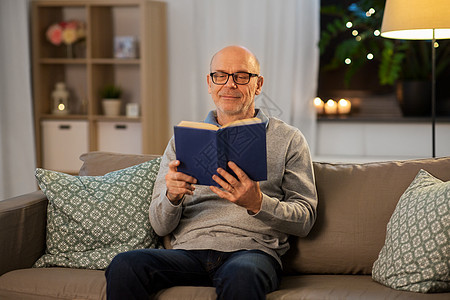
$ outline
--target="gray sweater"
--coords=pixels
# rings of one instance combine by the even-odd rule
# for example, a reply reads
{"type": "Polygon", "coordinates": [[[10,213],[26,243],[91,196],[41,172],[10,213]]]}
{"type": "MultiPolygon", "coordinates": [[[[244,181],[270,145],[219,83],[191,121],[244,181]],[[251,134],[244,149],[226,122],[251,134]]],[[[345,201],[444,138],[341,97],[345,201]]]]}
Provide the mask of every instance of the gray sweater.
{"type": "Polygon", "coordinates": [[[261,209],[257,214],[251,215],[243,208],[226,200],[221,199],[206,186],[197,185],[193,195],[184,197],[182,203],[176,206],[169,201],[166,196],[165,176],[168,170],[168,163],[176,159],[174,137],[170,141],[163,156],[158,176],[155,185],[149,214],[151,224],[157,234],[161,236],[172,234],[171,242],[174,249],[208,249],[227,252],[248,249],[256,249],[261,250],[273,256],[281,263],[280,256],[290,248],[287,240],[289,235],[306,236],[312,227],[316,218],[317,199],[311,158],[307,142],[299,130],[275,118],[267,118],[260,111],[256,117],[268,120],[267,131],[267,158],[268,180],[260,182],[260,186],[263,196],[261,209]]]}

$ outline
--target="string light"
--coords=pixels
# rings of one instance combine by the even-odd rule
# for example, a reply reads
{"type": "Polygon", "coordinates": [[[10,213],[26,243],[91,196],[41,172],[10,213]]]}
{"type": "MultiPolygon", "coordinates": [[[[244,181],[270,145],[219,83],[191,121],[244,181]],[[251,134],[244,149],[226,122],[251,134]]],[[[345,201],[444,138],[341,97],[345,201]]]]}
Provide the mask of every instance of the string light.
{"type": "Polygon", "coordinates": [[[380,34],[380,30],[375,30],[374,33],[375,36],[379,36],[380,34]]]}
{"type": "Polygon", "coordinates": [[[352,21],[351,23],[350,21],[346,23],[346,27],[349,28],[351,28],[353,26],[352,21]]]}
{"type": "Polygon", "coordinates": [[[375,13],[375,9],[371,8],[366,12],[366,16],[369,17],[370,17],[375,13]]]}
{"type": "Polygon", "coordinates": [[[344,63],[348,65],[352,63],[350,62],[352,62],[350,58],[346,58],[344,62],[346,62],[344,63]]]}
{"type": "Polygon", "coordinates": [[[353,36],[357,36],[358,35],[358,31],[357,30],[353,30],[352,33],[353,36]]]}
{"type": "Polygon", "coordinates": [[[371,53],[368,53],[366,57],[367,57],[368,60],[372,60],[374,57],[375,56],[371,53]]]}

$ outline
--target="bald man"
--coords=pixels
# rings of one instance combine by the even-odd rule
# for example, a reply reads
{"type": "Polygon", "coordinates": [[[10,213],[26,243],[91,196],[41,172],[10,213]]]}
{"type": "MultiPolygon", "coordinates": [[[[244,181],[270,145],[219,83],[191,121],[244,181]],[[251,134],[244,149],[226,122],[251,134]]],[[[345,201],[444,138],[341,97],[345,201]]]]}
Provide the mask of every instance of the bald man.
{"type": "Polygon", "coordinates": [[[299,130],[274,117],[268,117],[260,110],[255,107],[255,96],[261,93],[264,80],[260,73],[259,61],[252,52],[242,46],[228,46],[216,53],[211,60],[210,72],[207,76],[208,91],[216,108],[208,114],[204,122],[221,126],[233,121],[257,116],[266,124],[267,158],[268,180],[260,182],[252,181],[238,165],[230,161],[227,166],[234,172],[233,176],[220,167],[212,178],[221,187],[196,185],[196,178],[177,171],[180,161],[176,160],[175,142],[173,136],[164,153],[155,186],[149,213],[150,221],[156,233],[161,236],[171,235],[172,249],[144,249],[121,253],[115,257],[106,271],[108,299],[147,299],[160,290],[174,286],[215,286],[218,299],[265,299],[266,295],[279,287],[282,273],[281,257],[289,248],[288,235],[306,236],[316,220],[317,198],[310,152],[305,138],[299,130]]]}

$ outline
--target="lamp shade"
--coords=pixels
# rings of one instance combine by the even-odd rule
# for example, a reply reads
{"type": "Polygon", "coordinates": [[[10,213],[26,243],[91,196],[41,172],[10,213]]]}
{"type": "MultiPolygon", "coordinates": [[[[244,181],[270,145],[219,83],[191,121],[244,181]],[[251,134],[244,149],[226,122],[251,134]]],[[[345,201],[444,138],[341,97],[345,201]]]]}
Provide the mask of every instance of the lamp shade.
{"type": "Polygon", "coordinates": [[[381,31],[381,36],[386,38],[401,39],[424,40],[431,40],[433,37],[433,29],[435,30],[435,39],[446,39],[450,38],[450,0],[386,0],[381,31]]]}

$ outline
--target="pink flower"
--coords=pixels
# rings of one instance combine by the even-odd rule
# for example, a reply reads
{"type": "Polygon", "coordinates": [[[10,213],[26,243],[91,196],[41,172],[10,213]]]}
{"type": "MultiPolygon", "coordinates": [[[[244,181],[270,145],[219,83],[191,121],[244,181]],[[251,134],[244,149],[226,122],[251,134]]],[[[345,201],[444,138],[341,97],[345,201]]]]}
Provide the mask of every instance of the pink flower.
{"type": "Polygon", "coordinates": [[[69,21],[63,21],[52,25],[47,29],[46,34],[48,40],[54,45],[59,46],[63,42],[67,45],[72,44],[79,40],[84,38],[86,34],[85,31],[85,26],[83,22],[74,20],[69,21]]]}
{"type": "Polygon", "coordinates": [[[52,24],[47,30],[46,34],[47,38],[52,44],[57,46],[61,44],[62,40],[62,31],[63,31],[62,27],[58,24],[52,24]]]}

